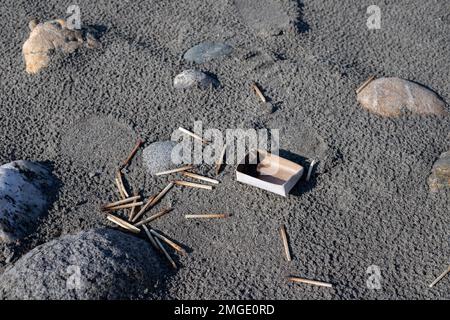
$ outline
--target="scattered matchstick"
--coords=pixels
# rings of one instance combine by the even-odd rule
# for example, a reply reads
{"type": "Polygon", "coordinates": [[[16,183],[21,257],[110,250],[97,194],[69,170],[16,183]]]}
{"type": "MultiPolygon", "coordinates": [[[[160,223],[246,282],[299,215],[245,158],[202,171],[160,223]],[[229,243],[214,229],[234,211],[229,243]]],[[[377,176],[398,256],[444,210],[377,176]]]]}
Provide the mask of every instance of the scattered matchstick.
{"type": "Polygon", "coordinates": [[[120,186],[120,183],[116,175],[115,180],[115,182],[121,199],[125,199],[127,198],[123,192],[120,186]]]}
{"type": "Polygon", "coordinates": [[[124,183],[123,185],[122,173],[119,169],[116,173],[117,180],[119,185],[117,186],[122,190],[121,193],[125,196],[123,197],[128,198],[130,197],[128,193],[125,188],[124,183]]]}
{"type": "Polygon", "coordinates": [[[102,208],[109,208],[124,204],[135,201],[136,200],[140,198],[140,196],[134,196],[129,198],[128,198],[118,201],[104,205],[102,208]]]}
{"type": "Polygon", "coordinates": [[[173,267],[175,269],[177,269],[177,265],[176,264],[171,257],[158,238],[154,237],[154,239],[158,246],[166,257],[170,263],[173,267]]]}
{"type": "Polygon", "coordinates": [[[446,271],[445,271],[429,285],[430,288],[434,287],[437,283],[441,281],[446,275],[450,273],[450,265],[449,265],[446,271]]]}
{"type": "Polygon", "coordinates": [[[128,230],[134,233],[140,233],[140,229],[121,219],[115,216],[108,214],[107,219],[112,222],[122,227],[123,228],[128,230]]]}
{"type": "Polygon", "coordinates": [[[356,94],[358,94],[369,84],[375,79],[375,76],[372,76],[367,80],[356,90],[356,94]]]}
{"type": "Polygon", "coordinates": [[[310,280],[302,278],[296,277],[289,277],[288,280],[295,283],[302,283],[307,284],[324,287],[332,288],[332,284],[314,280],[310,280]]]}
{"type": "Polygon", "coordinates": [[[200,141],[204,144],[208,144],[210,142],[206,140],[197,135],[198,134],[193,133],[190,131],[181,127],[179,127],[178,130],[200,141]]]}
{"type": "Polygon", "coordinates": [[[205,218],[209,219],[210,218],[226,218],[230,216],[227,214],[189,214],[184,216],[186,217],[184,218],[190,219],[205,218]]]}
{"type": "Polygon", "coordinates": [[[130,203],[117,206],[105,208],[102,208],[102,211],[115,211],[130,208],[132,208],[143,205],[145,203],[143,202],[132,202],[134,203],[130,203]]]}
{"type": "MultiPolygon", "coordinates": [[[[134,206],[136,207],[132,207],[129,214],[128,221],[132,222],[131,221],[131,220],[134,216],[136,212],[136,208],[138,207],[134,206]]],[[[137,192],[134,192],[134,195],[135,197],[139,195],[138,194],[137,192]]],[[[134,200],[134,203],[138,202],[137,201],[137,200],[138,199],[134,200]]],[[[139,196],[138,198],[140,198],[139,196]]]]}
{"type": "Polygon", "coordinates": [[[214,179],[210,178],[200,175],[191,172],[187,172],[187,171],[182,173],[183,175],[191,178],[200,180],[215,184],[219,184],[219,181],[218,181],[214,179]]]}
{"type": "Polygon", "coordinates": [[[311,163],[309,167],[308,173],[306,179],[306,181],[309,181],[310,180],[314,165],[315,165],[316,161],[315,158],[311,163]]]}
{"type": "Polygon", "coordinates": [[[156,250],[161,251],[160,247],[159,247],[154,238],[150,233],[148,229],[144,224],[143,227],[143,228],[152,245],[153,245],[156,250]]]}
{"type": "Polygon", "coordinates": [[[132,222],[136,222],[137,219],[149,209],[157,203],[173,186],[175,184],[172,182],[170,182],[159,194],[150,198],[149,200],[141,209],[132,220],[132,222]]]}
{"type": "Polygon", "coordinates": [[[180,186],[184,186],[189,187],[202,189],[211,190],[213,189],[213,187],[208,185],[199,184],[186,181],[182,180],[174,180],[173,183],[180,186]]]}
{"type": "Polygon", "coordinates": [[[186,253],[186,251],[180,246],[171,240],[164,236],[158,233],[152,229],[150,229],[150,233],[154,236],[158,238],[166,243],[170,246],[175,250],[183,255],[187,254],[186,253]]]}
{"type": "Polygon", "coordinates": [[[292,261],[290,252],[287,237],[285,225],[282,225],[280,228],[280,232],[283,243],[284,248],[286,256],[287,261],[292,261]]]}
{"type": "Polygon", "coordinates": [[[157,176],[180,172],[192,169],[194,167],[191,165],[187,165],[182,167],[170,170],[161,172],[154,174],[157,176]]]}
{"type": "Polygon", "coordinates": [[[144,142],[143,140],[139,139],[138,140],[135,146],[127,158],[120,167],[120,170],[126,167],[135,155],[144,142]]]}
{"type": "Polygon", "coordinates": [[[167,208],[169,209],[165,209],[139,222],[134,224],[135,227],[138,227],[147,223],[151,222],[164,215],[168,213],[174,209],[172,208],[167,208]]]}
{"type": "Polygon", "coordinates": [[[256,83],[252,83],[251,88],[252,86],[252,88],[263,103],[267,103],[267,100],[259,88],[256,83]]]}
{"type": "Polygon", "coordinates": [[[215,166],[215,170],[216,176],[219,175],[220,171],[221,168],[223,163],[223,159],[225,155],[227,149],[227,145],[225,144],[221,152],[219,157],[216,161],[215,166]]]}

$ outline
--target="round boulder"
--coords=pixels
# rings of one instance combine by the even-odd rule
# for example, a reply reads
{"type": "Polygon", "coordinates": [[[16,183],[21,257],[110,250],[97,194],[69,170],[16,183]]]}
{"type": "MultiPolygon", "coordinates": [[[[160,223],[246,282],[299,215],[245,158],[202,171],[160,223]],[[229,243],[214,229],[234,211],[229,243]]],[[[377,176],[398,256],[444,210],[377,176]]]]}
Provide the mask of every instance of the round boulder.
{"type": "Polygon", "coordinates": [[[154,290],[157,285],[161,283],[168,269],[147,242],[136,237],[113,229],[93,229],[73,235],[67,235],[37,247],[22,257],[11,267],[0,276],[0,299],[56,299],[60,300],[109,299],[133,299],[142,297],[149,298],[160,298],[154,290]]]}

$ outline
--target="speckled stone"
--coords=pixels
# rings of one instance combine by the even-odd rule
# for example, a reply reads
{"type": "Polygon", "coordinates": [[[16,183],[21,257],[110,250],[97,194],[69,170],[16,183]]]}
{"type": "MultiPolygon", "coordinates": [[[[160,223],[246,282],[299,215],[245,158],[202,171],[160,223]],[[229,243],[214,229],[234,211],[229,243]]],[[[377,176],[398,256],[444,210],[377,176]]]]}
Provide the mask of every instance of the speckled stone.
{"type": "Polygon", "coordinates": [[[190,62],[194,62],[198,64],[204,63],[214,59],[226,56],[232,53],[233,49],[232,47],[228,45],[223,43],[205,42],[206,43],[201,43],[189,49],[184,55],[184,59],[190,62]]]}
{"type": "Polygon", "coordinates": [[[215,79],[201,71],[189,69],[184,71],[176,76],[173,84],[175,89],[185,89],[190,87],[197,86],[201,88],[216,87],[219,85],[219,82],[215,79]]]}
{"type": "Polygon", "coordinates": [[[443,153],[440,157],[435,163],[432,170],[432,173],[428,180],[429,187],[432,192],[436,192],[440,190],[450,190],[450,151],[443,153]]]}

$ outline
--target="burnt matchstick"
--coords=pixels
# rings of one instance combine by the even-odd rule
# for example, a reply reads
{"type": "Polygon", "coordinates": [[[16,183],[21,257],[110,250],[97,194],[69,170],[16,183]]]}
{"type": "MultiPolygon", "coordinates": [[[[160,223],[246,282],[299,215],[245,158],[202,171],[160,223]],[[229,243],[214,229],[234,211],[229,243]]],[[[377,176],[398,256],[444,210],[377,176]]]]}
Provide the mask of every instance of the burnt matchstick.
{"type": "Polygon", "coordinates": [[[213,188],[212,186],[200,184],[190,182],[182,180],[174,180],[173,183],[180,186],[184,186],[194,188],[209,190],[212,190],[213,188]]]}
{"type": "Polygon", "coordinates": [[[316,164],[316,160],[313,160],[310,165],[309,168],[306,179],[306,181],[309,181],[310,180],[314,165],[316,164]]]}
{"type": "Polygon", "coordinates": [[[109,208],[117,206],[131,202],[135,201],[136,200],[140,199],[140,196],[136,195],[135,196],[127,198],[122,200],[107,204],[101,207],[104,208],[109,208]]]}
{"type": "Polygon", "coordinates": [[[367,80],[356,90],[356,94],[358,94],[369,84],[375,79],[375,76],[372,76],[367,80]]]}
{"type": "MultiPolygon", "coordinates": [[[[131,220],[134,216],[136,212],[137,207],[135,206],[136,207],[132,207],[129,214],[128,221],[132,222],[131,221],[131,220]]],[[[134,192],[134,195],[135,197],[139,195],[138,194],[137,192],[134,192]]],[[[138,202],[137,201],[137,200],[138,199],[134,200],[134,203],[138,202]]],[[[138,198],[140,198],[139,196],[138,198]]]]}
{"type": "Polygon", "coordinates": [[[227,149],[227,145],[225,144],[220,154],[218,159],[216,161],[215,166],[215,170],[216,176],[219,175],[221,167],[222,167],[224,157],[227,149]]]}
{"type": "Polygon", "coordinates": [[[107,219],[112,222],[120,226],[121,227],[130,231],[137,234],[140,233],[140,229],[121,219],[115,216],[108,214],[107,219]]]}
{"type": "Polygon", "coordinates": [[[288,277],[288,281],[296,283],[300,283],[307,284],[324,287],[332,288],[332,284],[324,282],[313,280],[306,279],[297,277],[288,277]]]}
{"type": "Polygon", "coordinates": [[[140,139],[138,139],[135,146],[132,150],[127,158],[120,167],[120,170],[126,167],[135,155],[141,146],[143,145],[144,141],[140,139]]]}
{"type": "Polygon", "coordinates": [[[164,215],[172,211],[174,209],[172,208],[167,208],[169,209],[165,209],[139,222],[134,224],[134,226],[138,227],[147,223],[151,222],[164,215]]]}
{"type": "Polygon", "coordinates": [[[211,183],[215,184],[219,184],[219,181],[218,181],[214,179],[210,178],[200,175],[190,172],[183,172],[182,174],[185,176],[195,179],[211,183]]]}
{"type": "Polygon", "coordinates": [[[123,192],[122,188],[121,188],[119,180],[116,175],[115,179],[115,183],[117,188],[119,192],[119,194],[121,199],[125,199],[127,198],[123,192]]]}
{"type": "Polygon", "coordinates": [[[167,259],[174,269],[177,269],[177,265],[176,264],[167,251],[162,244],[158,238],[154,237],[154,239],[160,249],[166,257],[167,259]]]}
{"type": "Polygon", "coordinates": [[[125,209],[132,208],[143,205],[145,203],[143,202],[134,202],[132,203],[124,204],[112,207],[104,208],[102,208],[102,211],[115,211],[125,209]]]}
{"type": "Polygon", "coordinates": [[[169,190],[173,187],[174,183],[170,182],[159,194],[150,198],[149,200],[141,209],[135,216],[132,220],[132,222],[136,222],[137,219],[149,209],[157,203],[169,190]]]}
{"type": "Polygon", "coordinates": [[[222,218],[226,218],[230,216],[227,214],[189,214],[184,216],[187,219],[207,219],[222,218]]]}
{"type": "Polygon", "coordinates": [[[447,269],[428,286],[431,288],[433,287],[442,280],[446,275],[450,273],[450,264],[447,269]]]}
{"type": "Polygon", "coordinates": [[[155,230],[151,229],[150,228],[150,232],[153,236],[158,238],[163,241],[175,250],[181,254],[184,255],[186,254],[186,251],[180,246],[171,240],[164,236],[156,232],[155,230]]]}
{"type": "Polygon", "coordinates": [[[255,93],[260,99],[263,103],[267,103],[267,100],[256,83],[252,83],[251,88],[253,89],[255,93]]]}
{"type": "Polygon", "coordinates": [[[124,185],[122,175],[122,173],[119,169],[116,173],[117,182],[118,184],[118,188],[121,190],[121,194],[123,194],[125,198],[129,198],[130,197],[124,185]]]}
{"type": "Polygon", "coordinates": [[[287,261],[292,261],[290,252],[287,237],[285,225],[282,225],[280,228],[280,233],[282,240],[286,257],[287,261]]]}
{"type": "Polygon", "coordinates": [[[159,247],[154,238],[150,233],[148,229],[144,224],[143,227],[143,228],[152,245],[153,245],[156,250],[161,251],[160,247],[159,247]]]}
{"type": "Polygon", "coordinates": [[[179,127],[178,130],[200,141],[204,144],[208,144],[210,142],[202,138],[196,134],[188,130],[181,127],[179,127]]]}
{"type": "Polygon", "coordinates": [[[191,165],[187,165],[179,168],[176,168],[174,169],[161,172],[154,174],[157,176],[170,174],[184,171],[192,169],[194,167],[191,165]]]}

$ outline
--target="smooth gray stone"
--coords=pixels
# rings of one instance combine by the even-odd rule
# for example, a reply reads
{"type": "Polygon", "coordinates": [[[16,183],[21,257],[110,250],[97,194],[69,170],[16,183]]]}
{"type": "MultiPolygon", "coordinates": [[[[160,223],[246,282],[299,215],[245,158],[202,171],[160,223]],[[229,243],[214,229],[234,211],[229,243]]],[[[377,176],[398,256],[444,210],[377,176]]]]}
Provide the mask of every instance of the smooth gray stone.
{"type": "Polygon", "coordinates": [[[174,79],[174,88],[179,89],[184,89],[192,87],[197,86],[201,88],[216,87],[220,84],[218,81],[210,76],[200,71],[190,69],[184,71],[176,76],[174,79]]]}
{"type": "Polygon", "coordinates": [[[162,284],[168,269],[161,257],[156,253],[149,243],[135,236],[117,230],[104,228],[84,231],[74,235],[67,235],[39,246],[35,248],[22,257],[11,267],[0,276],[0,299],[60,299],[64,300],[105,299],[128,299],[137,298],[149,291],[147,298],[154,298],[158,297],[155,286],[162,284]]]}
{"type": "Polygon", "coordinates": [[[428,180],[429,187],[432,192],[436,192],[440,190],[450,190],[450,151],[443,153],[440,157],[435,163],[432,170],[432,173],[428,180]]]}
{"type": "Polygon", "coordinates": [[[229,55],[233,50],[233,48],[226,44],[222,43],[204,42],[206,43],[201,43],[189,49],[184,55],[184,59],[190,62],[194,62],[198,64],[204,63],[216,58],[223,57],[229,55]]]}
{"type": "Polygon", "coordinates": [[[19,160],[0,166],[0,242],[9,243],[22,238],[30,234],[36,228],[39,217],[46,213],[48,208],[55,193],[53,189],[57,183],[56,179],[52,176],[50,170],[44,166],[38,163],[27,161],[19,160]]]}
{"type": "Polygon", "coordinates": [[[173,148],[178,144],[173,141],[161,141],[159,142],[155,142],[146,147],[143,151],[143,162],[147,169],[150,174],[153,175],[160,172],[172,169],[177,167],[178,165],[173,163],[172,158],[172,152],[173,148]]]}

